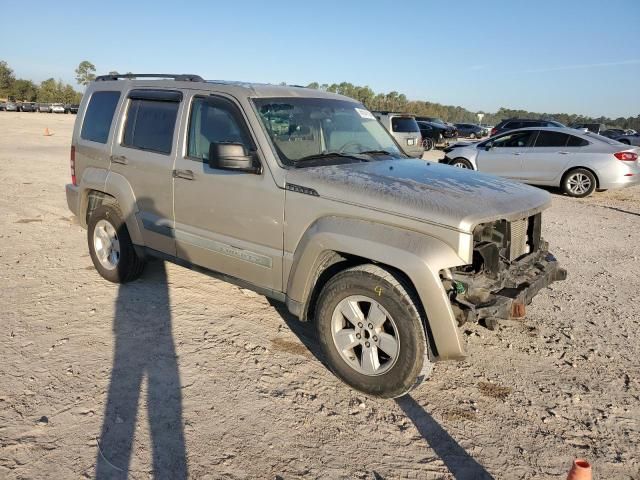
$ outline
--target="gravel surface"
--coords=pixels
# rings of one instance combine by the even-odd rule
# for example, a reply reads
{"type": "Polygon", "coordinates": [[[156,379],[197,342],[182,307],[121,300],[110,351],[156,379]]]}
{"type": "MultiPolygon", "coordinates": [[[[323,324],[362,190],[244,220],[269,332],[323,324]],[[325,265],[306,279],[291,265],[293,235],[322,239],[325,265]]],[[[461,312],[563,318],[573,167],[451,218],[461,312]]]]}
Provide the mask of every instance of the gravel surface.
{"type": "Polygon", "coordinates": [[[544,216],[544,235],[570,276],[537,295],[522,322],[504,322],[496,332],[472,324],[462,327],[469,355],[464,362],[437,364],[430,380],[398,401],[373,400],[347,388],[321,364],[311,332],[262,296],[161,261],[152,262],[140,280],[122,287],[104,281],[91,266],[85,234],[67,208],[63,188],[69,177],[69,145],[74,115],[0,112],[0,325],[0,478],[152,478],[229,478],[483,479],[565,478],[573,457],[585,457],[594,465],[596,479],[640,479],[640,372],[639,361],[640,187],[598,194],[586,200],[572,200],[553,192],[553,206],[544,216]],[[55,135],[42,136],[45,126],[55,135]]]}

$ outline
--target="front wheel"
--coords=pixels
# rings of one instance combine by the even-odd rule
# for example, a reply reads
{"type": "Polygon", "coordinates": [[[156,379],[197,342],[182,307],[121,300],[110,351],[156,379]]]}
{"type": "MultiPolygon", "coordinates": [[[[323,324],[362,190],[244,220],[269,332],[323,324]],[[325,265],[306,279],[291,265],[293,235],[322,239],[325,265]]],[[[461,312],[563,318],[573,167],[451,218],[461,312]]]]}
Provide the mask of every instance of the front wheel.
{"type": "Polygon", "coordinates": [[[425,354],[427,347],[422,319],[410,290],[400,277],[376,265],[367,264],[350,268],[338,273],[325,285],[318,299],[316,322],[319,341],[330,369],[342,380],[355,389],[369,395],[382,398],[395,398],[405,394],[420,383],[430,373],[432,364],[425,354]]]}
{"type": "Polygon", "coordinates": [[[464,158],[460,157],[458,157],[451,161],[450,165],[457,168],[467,169],[474,170],[473,166],[470,161],[464,158]]]}
{"type": "Polygon", "coordinates": [[[569,196],[577,198],[583,198],[589,196],[596,188],[597,184],[595,176],[591,171],[581,168],[577,168],[566,173],[562,180],[561,187],[563,192],[569,196]]]}
{"type": "Polygon", "coordinates": [[[476,139],[477,137],[477,136],[473,131],[470,135],[471,140],[472,139],[476,139]]]}
{"type": "Polygon", "coordinates": [[[144,260],[138,256],[135,250],[122,215],[117,207],[108,205],[102,205],[92,212],[88,224],[88,245],[91,258],[96,269],[104,279],[117,283],[125,283],[137,279],[141,274],[144,268],[144,260]]]}
{"type": "Polygon", "coordinates": [[[434,143],[432,139],[427,137],[422,140],[422,145],[425,151],[429,151],[433,149],[434,145],[434,143]]]}

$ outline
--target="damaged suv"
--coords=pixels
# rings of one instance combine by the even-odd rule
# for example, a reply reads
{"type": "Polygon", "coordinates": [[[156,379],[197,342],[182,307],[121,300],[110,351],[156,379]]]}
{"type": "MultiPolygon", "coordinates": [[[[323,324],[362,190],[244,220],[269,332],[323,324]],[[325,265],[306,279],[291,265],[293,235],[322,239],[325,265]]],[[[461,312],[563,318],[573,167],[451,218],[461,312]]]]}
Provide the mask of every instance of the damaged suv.
{"type": "Polygon", "coordinates": [[[427,377],[434,361],[465,357],[459,326],[465,322],[485,322],[490,328],[501,318],[521,317],[534,295],[552,282],[566,277],[541,236],[543,211],[551,204],[548,192],[503,179],[407,157],[398,143],[362,104],[340,95],[298,87],[206,81],[195,75],[127,75],[100,76],[85,91],[76,121],[71,144],[71,182],[66,188],[68,206],[88,232],[88,247],[94,266],[105,279],[114,282],[129,282],[141,276],[147,257],[158,257],[256,291],[286,304],[288,310],[302,321],[314,321],[326,363],[336,375],[352,387],[370,395],[388,398],[403,395],[427,377]]]}

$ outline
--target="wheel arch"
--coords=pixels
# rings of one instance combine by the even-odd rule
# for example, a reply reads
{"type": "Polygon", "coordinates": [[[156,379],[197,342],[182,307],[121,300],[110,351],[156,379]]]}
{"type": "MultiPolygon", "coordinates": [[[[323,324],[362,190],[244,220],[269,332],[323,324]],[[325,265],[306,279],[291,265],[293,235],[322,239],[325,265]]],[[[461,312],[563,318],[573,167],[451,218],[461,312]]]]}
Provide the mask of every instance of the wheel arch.
{"type": "Polygon", "coordinates": [[[302,321],[313,317],[319,293],[330,278],[346,268],[365,263],[377,264],[401,277],[416,296],[417,306],[424,315],[426,333],[434,353],[441,359],[464,357],[464,350],[452,308],[439,276],[439,270],[465,263],[449,245],[434,237],[381,224],[337,217],[326,217],[316,221],[307,231],[299,243],[293,258],[287,284],[287,308],[302,321]]]}
{"type": "Polygon", "coordinates": [[[600,189],[600,180],[596,171],[592,168],[584,166],[572,166],[566,170],[561,176],[560,179],[560,183],[559,187],[563,187],[562,186],[567,175],[571,172],[578,169],[582,169],[586,170],[590,172],[594,175],[596,182],[596,189],[600,189]]]}

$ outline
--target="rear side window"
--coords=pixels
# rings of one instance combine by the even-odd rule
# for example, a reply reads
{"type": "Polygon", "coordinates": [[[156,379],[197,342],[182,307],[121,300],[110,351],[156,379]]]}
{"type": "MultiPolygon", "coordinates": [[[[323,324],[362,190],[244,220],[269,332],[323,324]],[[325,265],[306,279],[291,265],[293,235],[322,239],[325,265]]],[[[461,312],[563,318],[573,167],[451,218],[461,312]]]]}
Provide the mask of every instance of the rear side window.
{"type": "Polygon", "coordinates": [[[563,133],[551,131],[546,131],[542,130],[544,131],[540,131],[535,143],[535,147],[563,147],[567,145],[569,135],[563,133]]]}
{"type": "Polygon", "coordinates": [[[393,132],[408,133],[419,132],[419,128],[417,123],[415,119],[410,117],[392,117],[391,122],[392,130],[393,132]]]}
{"type": "Polygon", "coordinates": [[[179,104],[179,102],[136,99],[131,99],[126,122],[122,145],[164,154],[169,154],[172,149],[173,136],[179,104]]]}
{"type": "Polygon", "coordinates": [[[566,146],[571,147],[580,147],[589,145],[589,143],[587,140],[571,135],[569,135],[569,139],[566,146]]]}
{"type": "Polygon", "coordinates": [[[101,91],[99,92],[94,92],[91,97],[86,111],[80,136],[83,139],[100,143],[106,144],[108,137],[115,110],[120,97],[120,92],[112,91],[101,91]]]}

